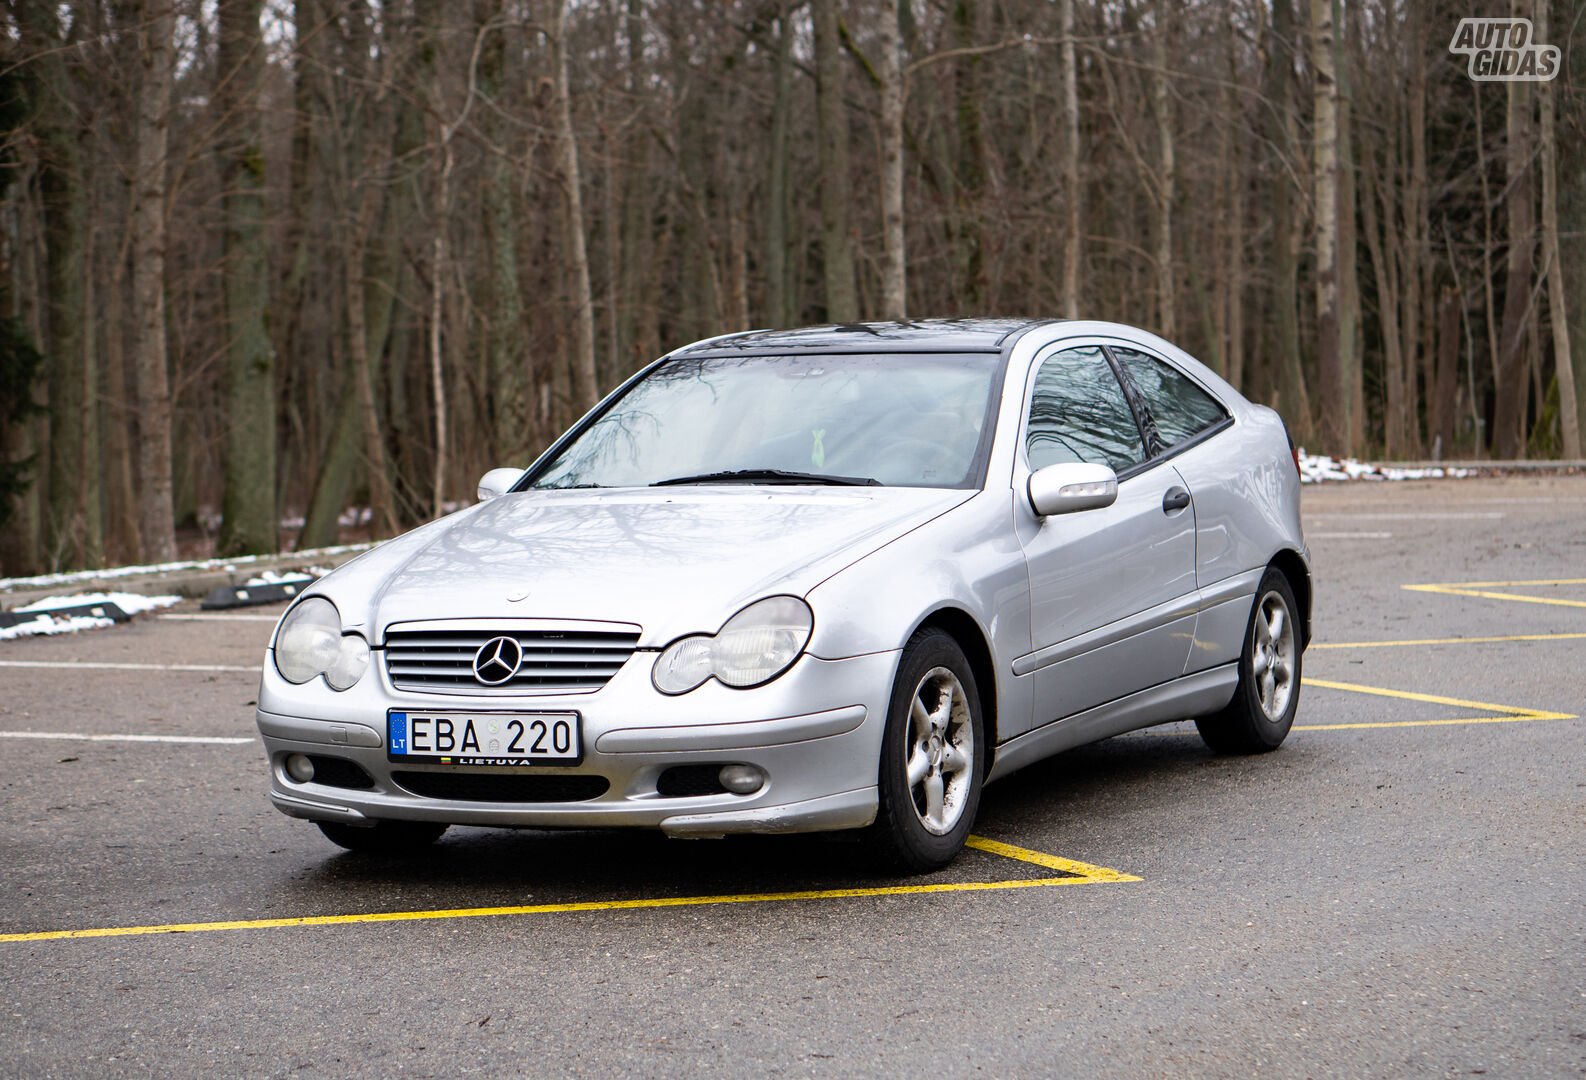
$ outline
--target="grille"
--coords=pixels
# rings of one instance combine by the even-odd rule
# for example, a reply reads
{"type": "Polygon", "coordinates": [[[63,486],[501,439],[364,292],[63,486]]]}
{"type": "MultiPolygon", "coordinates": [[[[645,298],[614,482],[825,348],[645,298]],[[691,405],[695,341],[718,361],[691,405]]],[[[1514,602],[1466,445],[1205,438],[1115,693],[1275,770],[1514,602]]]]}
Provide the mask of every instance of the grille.
{"type": "Polygon", "coordinates": [[[308,755],[314,767],[314,782],[325,785],[340,788],[365,790],[373,788],[373,780],[364,769],[352,761],[336,757],[317,755],[308,755]]]}
{"type": "Polygon", "coordinates": [[[718,779],[722,763],[677,766],[664,770],[658,778],[657,787],[658,794],[667,798],[691,797],[720,794],[726,791],[718,779]]]}
{"type": "Polygon", "coordinates": [[[577,802],[598,798],[608,790],[609,782],[605,777],[585,775],[527,775],[494,773],[393,771],[392,780],[412,793],[429,798],[487,802],[532,803],[577,802]]]}
{"type": "Polygon", "coordinates": [[[630,630],[556,629],[394,629],[387,632],[385,655],[386,669],[394,687],[401,690],[479,694],[517,694],[558,691],[591,692],[605,685],[634,651],[639,635],[636,626],[630,630]],[[478,682],[472,669],[476,653],[487,642],[502,635],[515,638],[523,649],[522,661],[514,677],[496,687],[478,682]]]}

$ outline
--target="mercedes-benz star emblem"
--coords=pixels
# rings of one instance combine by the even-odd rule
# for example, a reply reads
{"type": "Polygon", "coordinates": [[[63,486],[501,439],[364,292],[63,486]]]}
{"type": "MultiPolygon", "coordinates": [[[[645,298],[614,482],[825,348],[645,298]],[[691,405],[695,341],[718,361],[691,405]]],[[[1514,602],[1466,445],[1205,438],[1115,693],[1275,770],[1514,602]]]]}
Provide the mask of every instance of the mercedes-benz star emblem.
{"type": "Polygon", "coordinates": [[[473,660],[473,670],[477,681],[484,685],[495,686],[505,683],[515,675],[522,661],[522,646],[514,637],[501,636],[490,639],[479,648],[473,660]]]}

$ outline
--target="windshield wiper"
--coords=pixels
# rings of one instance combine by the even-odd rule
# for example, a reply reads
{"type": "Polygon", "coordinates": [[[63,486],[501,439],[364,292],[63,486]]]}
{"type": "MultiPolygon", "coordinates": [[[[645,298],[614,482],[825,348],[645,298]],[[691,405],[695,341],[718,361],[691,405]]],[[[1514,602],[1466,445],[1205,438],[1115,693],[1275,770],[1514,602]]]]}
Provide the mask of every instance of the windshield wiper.
{"type": "Polygon", "coordinates": [[[854,486],[881,486],[880,481],[873,478],[840,476],[799,472],[776,469],[742,469],[707,473],[670,478],[656,482],[650,486],[664,486],[709,483],[742,483],[765,482],[792,484],[812,484],[854,486]]]}

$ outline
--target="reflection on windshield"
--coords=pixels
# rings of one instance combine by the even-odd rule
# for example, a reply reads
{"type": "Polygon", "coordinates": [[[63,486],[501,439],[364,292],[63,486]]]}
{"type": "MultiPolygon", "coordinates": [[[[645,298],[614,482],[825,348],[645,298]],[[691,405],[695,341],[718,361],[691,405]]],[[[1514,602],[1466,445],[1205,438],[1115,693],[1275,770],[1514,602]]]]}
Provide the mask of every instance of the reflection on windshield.
{"type": "Polygon", "coordinates": [[[977,480],[977,453],[1000,357],[990,353],[958,355],[899,354],[677,358],[660,366],[613,405],[535,476],[530,488],[615,487],[647,486],[676,478],[745,471],[872,479],[888,486],[965,487],[977,480]]]}

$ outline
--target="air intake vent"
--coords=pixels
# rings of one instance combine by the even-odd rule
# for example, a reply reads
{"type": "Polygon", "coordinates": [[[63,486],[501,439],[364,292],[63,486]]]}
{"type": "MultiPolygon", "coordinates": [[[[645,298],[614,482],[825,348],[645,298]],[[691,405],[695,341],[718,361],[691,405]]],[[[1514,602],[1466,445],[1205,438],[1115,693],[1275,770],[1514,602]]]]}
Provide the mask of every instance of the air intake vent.
{"type": "Polygon", "coordinates": [[[588,775],[538,775],[519,770],[511,774],[485,773],[470,769],[458,772],[394,771],[391,779],[412,793],[433,799],[484,802],[521,803],[550,803],[587,801],[603,795],[609,788],[609,781],[604,777],[588,775]]]}

